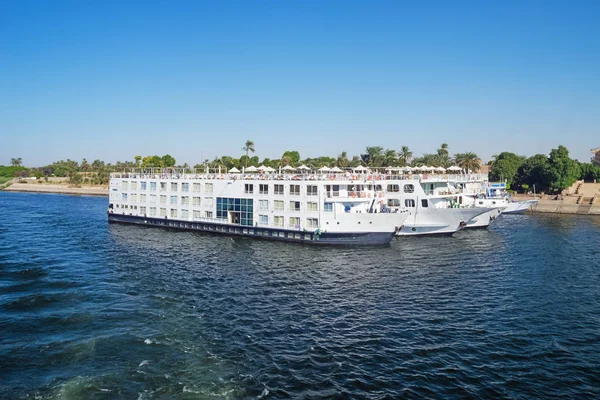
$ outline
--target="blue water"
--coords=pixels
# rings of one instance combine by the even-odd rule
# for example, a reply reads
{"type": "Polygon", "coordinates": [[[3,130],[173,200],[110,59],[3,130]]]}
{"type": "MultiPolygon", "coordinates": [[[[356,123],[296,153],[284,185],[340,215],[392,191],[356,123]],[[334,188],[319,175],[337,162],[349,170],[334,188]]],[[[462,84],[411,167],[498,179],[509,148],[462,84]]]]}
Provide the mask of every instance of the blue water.
{"type": "Polygon", "coordinates": [[[503,216],[487,231],[461,232],[451,238],[402,238],[386,248],[324,248],[131,226],[106,224],[106,198],[4,193],[0,195],[0,399],[134,399],[339,398],[600,398],[600,218],[544,215],[503,216]]]}

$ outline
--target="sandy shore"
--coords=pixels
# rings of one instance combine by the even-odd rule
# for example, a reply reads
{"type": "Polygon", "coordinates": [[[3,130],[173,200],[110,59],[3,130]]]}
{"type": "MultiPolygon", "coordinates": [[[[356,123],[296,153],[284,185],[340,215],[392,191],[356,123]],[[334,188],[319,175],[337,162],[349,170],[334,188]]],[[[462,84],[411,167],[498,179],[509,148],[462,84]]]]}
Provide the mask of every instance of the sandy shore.
{"type": "Polygon", "coordinates": [[[74,187],[68,184],[28,183],[15,183],[4,189],[4,191],[21,192],[50,193],[77,195],[85,195],[108,196],[109,192],[108,187],[104,186],[87,186],[83,185],[80,187],[74,187]]]}

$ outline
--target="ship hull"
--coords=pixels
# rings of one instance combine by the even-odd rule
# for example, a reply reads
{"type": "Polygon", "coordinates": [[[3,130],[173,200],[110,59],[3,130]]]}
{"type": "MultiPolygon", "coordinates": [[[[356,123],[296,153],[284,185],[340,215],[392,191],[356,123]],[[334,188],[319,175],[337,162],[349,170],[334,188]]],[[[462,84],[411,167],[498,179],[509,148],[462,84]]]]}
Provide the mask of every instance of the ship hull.
{"type": "Polygon", "coordinates": [[[268,240],[311,244],[316,245],[352,246],[361,245],[388,245],[394,237],[395,232],[318,232],[281,229],[262,227],[255,227],[203,221],[186,221],[171,219],[146,217],[112,213],[108,213],[108,222],[113,223],[130,224],[171,229],[203,232],[231,236],[243,236],[268,240]]]}

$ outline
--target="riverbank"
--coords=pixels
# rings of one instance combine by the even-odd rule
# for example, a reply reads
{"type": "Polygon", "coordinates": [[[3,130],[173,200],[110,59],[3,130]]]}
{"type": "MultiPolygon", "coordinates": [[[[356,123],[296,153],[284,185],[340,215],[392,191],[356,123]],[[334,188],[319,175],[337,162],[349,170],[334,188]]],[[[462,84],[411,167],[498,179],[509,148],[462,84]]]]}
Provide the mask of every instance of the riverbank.
{"type": "Polygon", "coordinates": [[[533,212],[563,214],[592,215],[600,215],[600,204],[578,204],[574,198],[566,198],[562,200],[554,200],[544,199],[540,200],[538,204],[532,208],[533,212]]]}
{"type": "Polygon", "coordinates": [[[3,189],[4,191],[21,192],[44,193],[79,195],[108,196],[109,194],[108,186],[88,185],[84,185],[76,186],[65,183],[14,183],[3,189]]]}

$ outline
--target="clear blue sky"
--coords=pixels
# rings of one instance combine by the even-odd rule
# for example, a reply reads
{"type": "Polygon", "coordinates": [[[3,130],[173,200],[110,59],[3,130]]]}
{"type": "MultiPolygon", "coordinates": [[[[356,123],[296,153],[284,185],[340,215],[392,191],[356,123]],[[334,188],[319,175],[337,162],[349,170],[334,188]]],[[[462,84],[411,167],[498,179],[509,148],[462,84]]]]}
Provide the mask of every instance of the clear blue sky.
{"type": "Polygon", "coordinates": [[[246,138],[255,141],[258,157],[279,158],[285,150],[298,150],[303,158],[341,153],[360,154],[368,144],[397,149],[406,144],[416,155],[435,151],[443,141],[449,144],[451,153],[473,151],[486,160],[502,150],[525,155],[548,152],[559,144],[567,145],[573,157],[589,162],[591,148],[600,146],[600,1],[432,1],[428,2],[378,1],[74,1],[70,2],[11,0],[0,3],[0,164],[8,163],[11,157],[22,157],[26,165],[36,166],[60,159],[132,160],[135,155],[171,154],[180,162],[196,163],[218,155],[240,156],[246,138]]]}

